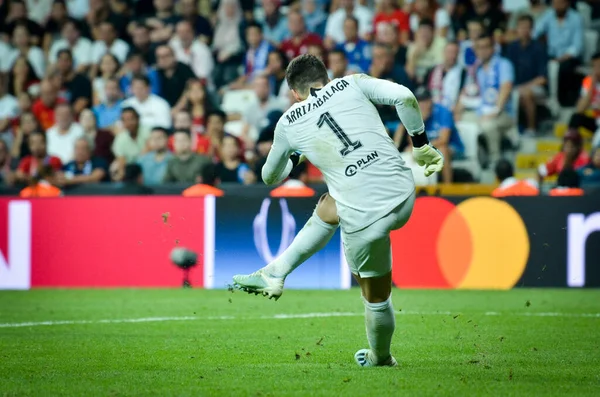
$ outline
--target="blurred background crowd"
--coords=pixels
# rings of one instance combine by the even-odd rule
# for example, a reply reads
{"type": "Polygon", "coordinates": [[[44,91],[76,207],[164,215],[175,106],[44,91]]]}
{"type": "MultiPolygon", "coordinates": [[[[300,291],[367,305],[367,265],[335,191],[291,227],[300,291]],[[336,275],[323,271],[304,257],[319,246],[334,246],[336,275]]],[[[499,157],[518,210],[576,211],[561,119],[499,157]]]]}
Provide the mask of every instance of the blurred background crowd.
{"type": "MultiPolygon", "coordinates": [[[[133,182],[150,187],[170,183],[210,186],[260,183],[260,170],[270,149],[275,123],[293,101],[284,78],[287,63],[299,54],[311,53],[323,59],[333,79],[358,72],[404,84],[416,93],[431,141],[445,154],[448,165],[442,174],[426,178],[410,157],[410,143],[393,107],[378,106],[382,120],[420,185],[462,183],[500,184],[494,194],[538,194],[545,181],[556,195],[583,193],[580,188],[600,183],[600,133],[596,124],[600,117],[600,55],[597,51],[600,26],[600,1],[520,0],[300,0],[289,3],[273,0],[0,0],[0,183],[9,186],[28,186],[28,195],[49,195],[84,184],[133,182]]],[[[290,187],[322,182],[322,174],[308,163],[295,170],[290,187]]]]}

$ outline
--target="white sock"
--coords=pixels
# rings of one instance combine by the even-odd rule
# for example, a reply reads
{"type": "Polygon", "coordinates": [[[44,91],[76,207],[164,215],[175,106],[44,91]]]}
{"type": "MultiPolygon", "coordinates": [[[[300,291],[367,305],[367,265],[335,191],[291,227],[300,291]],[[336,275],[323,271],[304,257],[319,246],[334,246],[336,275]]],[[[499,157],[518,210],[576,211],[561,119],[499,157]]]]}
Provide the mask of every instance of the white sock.
{"type": "Polygon", "coordinates": [[[321,249],[325,247],[334,234],[337,229],[338,225],[329,224],[320,219],[315,210],[312,216],[296,236],[291,244],[280,256],[263,268],[269,275],[277,277],[285,277],[301,264],[321,249]]]}
{"type": "Polygon", "coordinates": [[[387,359],[390,355],[390,347],[392,338],[395,328],[395,317],[390,296],[386,301],[379,303],[369,303],[363,296],[363,300],[365,307],[365,317],[367,338],[371,349],[375,356],[373,360],[376,364],[387,359]]]}

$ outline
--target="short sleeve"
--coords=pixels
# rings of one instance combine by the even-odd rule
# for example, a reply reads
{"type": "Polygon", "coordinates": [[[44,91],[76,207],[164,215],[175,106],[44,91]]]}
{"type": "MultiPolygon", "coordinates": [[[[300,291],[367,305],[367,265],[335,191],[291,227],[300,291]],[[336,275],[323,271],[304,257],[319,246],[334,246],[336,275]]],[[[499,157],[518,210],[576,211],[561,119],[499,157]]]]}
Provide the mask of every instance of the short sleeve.
{"type": "Polygon", "coordinates": [[[500,74],[500,83],[501,85],[507,83],[507,82],[512,83],[514,82],[514,69],[512,63],[506,59],[502,59],[499,72],[500,74]]]}
{"type": "Polygon", "coordinates": [[[447,128],[451,130],[452,130],[454,126],[453,117],[452,112],[451,114],[450,110],[445,107],[441,106],[439,112],[439,119],[440,127],[443,128],[447,128]]]}

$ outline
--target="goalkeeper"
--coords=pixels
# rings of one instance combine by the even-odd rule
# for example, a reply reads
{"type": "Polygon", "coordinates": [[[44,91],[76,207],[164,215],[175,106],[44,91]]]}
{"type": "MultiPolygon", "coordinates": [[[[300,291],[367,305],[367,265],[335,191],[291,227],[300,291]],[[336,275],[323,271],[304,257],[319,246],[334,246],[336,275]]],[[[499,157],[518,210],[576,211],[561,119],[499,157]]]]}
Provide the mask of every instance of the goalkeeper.
{"type": "Polygon", "coordinates": [[[275,130],[274,142],[261,174],[266,184],[275,184],[285,180],[294,165],[306,158],[323,172],[330,193],[322,196],[313,215],[283,254],[263,268],[249,275],[234,275],[234,285],[243,290],[277,299],[282,295],[285,278],[297,267],[326,245],[340,224],[345,255],[351,271],[361,288],[365,311],[367,337],[370,348],[357,351],[354,358],[360,366],[394,366],[398,364],[391,354],[390,345],[395,326],[395,319],[391,301],[391,275],[392,263],[389,233],[405,225],[411,214],[415,199],[415,187],[411,170],[405,165],[382,123],[374,104],[395,106],[399,117],[412,140],[414,157],[419,165],[423,165],[427,176],[442,170],[444,157],[428,141],[419,107],[414,95],[405,86],[359,74],[330,81],[324,64],[314,56],[302,55],[291,62],[286,71],[287,83],[297,101],[280,119],[275,130]]]}

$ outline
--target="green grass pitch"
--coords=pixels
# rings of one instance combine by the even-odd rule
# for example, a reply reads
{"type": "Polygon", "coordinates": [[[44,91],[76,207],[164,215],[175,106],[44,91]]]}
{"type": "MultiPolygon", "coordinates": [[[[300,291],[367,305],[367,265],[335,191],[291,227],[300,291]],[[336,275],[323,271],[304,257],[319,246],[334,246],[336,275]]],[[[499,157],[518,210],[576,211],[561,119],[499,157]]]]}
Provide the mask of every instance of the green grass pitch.
{"type": "Polygon", "coordinates": [[[367,346],[362,315],[363,308],[359,291],[286,291],[278,302],[236,291],[193,290],[36,290],[25,292],[0,292],[0,396],[312,396],[391,396],[488,395],[499,396],[600,395],[600,290],[580,290],[518,289],[504,292],[395,290],[393,296],[397,317],[397,328],[393,343],[393,352],[401,367],[365,369],[357,367],[353,360],[354,351],[367,346]]]}

